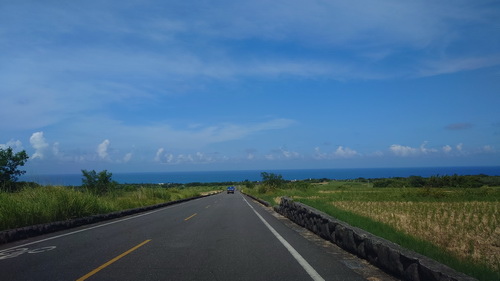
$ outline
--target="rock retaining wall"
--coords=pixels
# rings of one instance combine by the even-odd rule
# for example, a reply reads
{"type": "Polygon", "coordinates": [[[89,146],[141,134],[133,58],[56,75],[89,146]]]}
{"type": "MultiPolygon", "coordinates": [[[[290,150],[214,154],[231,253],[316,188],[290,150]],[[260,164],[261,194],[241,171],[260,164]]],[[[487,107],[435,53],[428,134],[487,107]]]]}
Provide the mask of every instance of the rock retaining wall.
{"type": "Polygon", "coordinates": [[[431,259],[414,252],[405,249],[396,244],[373,235],[361,229],[349,225],[315,209],[304,204],[298,203],[287,197],[283,197],[279,206],[275,206],[275,210],[299,225],[306,228],[325,239],[330,241],[361,258],[368,260],[370,263],[403,280],[416,281],[471,281],[476,279],[454,270],[431,259]]]}

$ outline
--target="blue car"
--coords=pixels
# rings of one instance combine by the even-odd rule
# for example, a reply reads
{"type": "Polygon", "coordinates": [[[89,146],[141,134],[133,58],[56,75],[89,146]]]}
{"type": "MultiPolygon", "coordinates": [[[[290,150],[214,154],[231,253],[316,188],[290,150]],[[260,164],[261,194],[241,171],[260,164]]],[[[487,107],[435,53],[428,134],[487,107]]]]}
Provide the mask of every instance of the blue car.
{"type": "Polygon", "coordinates": [[[227,187],[227,193],[229,194],[230,193],[234,194],[235,188],[234,186],[231,186],[227,187]]]}

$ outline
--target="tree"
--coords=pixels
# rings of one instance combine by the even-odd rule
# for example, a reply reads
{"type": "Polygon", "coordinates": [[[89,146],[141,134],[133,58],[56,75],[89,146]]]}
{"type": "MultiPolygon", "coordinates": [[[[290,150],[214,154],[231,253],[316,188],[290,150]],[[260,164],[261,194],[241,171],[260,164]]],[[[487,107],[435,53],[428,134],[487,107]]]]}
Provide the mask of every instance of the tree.
{"type": "Polygon", "coordinates": [[[282,176],[282,175],[272,173],[262,172],[261,175],[263,184],[267,186],[270,190],[275,190],[273,189],[281,188],[285,181],[282,176]]]}
{"type": "Polygon", "coordinates": [[[19,166],[24,166],[29,157],[25,150],[18,152],[14,154],[12,148],[8,147],[7,149],[0,148],[0,188],[9,191],[15,191],[16,187],[14,183],[17,181],[18,177],[26,172],[18,169],[19,166]]]}
{"type": "Polygon", "coordinates": [[[106,193],[115,187],[117,183],[112,180],[112,173],[108,173],[106,169],[98,173],[94,170],[90,171],[82,170],[83,177],[82,180],[82,186],[91,192],[97,195],[101,195],[106,193]]]}

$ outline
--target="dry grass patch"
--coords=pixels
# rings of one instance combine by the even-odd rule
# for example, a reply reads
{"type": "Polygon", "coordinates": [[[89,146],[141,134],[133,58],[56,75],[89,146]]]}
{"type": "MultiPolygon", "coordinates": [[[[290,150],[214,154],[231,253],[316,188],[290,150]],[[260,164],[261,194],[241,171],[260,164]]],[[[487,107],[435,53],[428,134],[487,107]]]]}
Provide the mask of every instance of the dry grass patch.
{"type": "Polygon", "coordinates": [[[292,199],[319,199],[322,197],[318,196],[292,196],[292,199]]]}
{"type": "Polygon", "coordinates": [[[448,250],[463,259],[470,259],[477,262],[486,264],[496,271],[500,271],[500,227],[499,206],[498,202],[376,202],[336,201],[331,203],[336,207],[385,223],[401,231],[411,235],[431,242],[438,246],[448,250]]]}

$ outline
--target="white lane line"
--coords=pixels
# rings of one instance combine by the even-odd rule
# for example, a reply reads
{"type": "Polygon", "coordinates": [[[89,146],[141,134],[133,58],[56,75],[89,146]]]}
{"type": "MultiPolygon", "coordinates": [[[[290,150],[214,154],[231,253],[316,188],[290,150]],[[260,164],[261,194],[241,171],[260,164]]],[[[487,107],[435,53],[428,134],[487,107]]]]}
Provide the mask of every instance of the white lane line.
{"type": "Polygon", "coordinates": [[[162,208],[146,213],[140,214],[135,216],[129,217],[115,221],[110,222],[79,230],[59,235],[40,240],[35,241],[20,245],[5,249],[0,250],[0,253],[6,251],[39,243],[59,238],[71,235],[90,230],[106,226],[137,218],[155,213],[161,211],[175,207],[180,205],[181,204],[176,204],[174,205],[173,205],[162,208]]]}
{"type": "Polygon", "coordinates": [[[313,280],[318,281],[325,281],[319,274],[287,241],[268,223],[250,204],[243,196],[244,200],[264,224],[285,247],[297,261],[304,269],[310,276],[313,280]]]}

